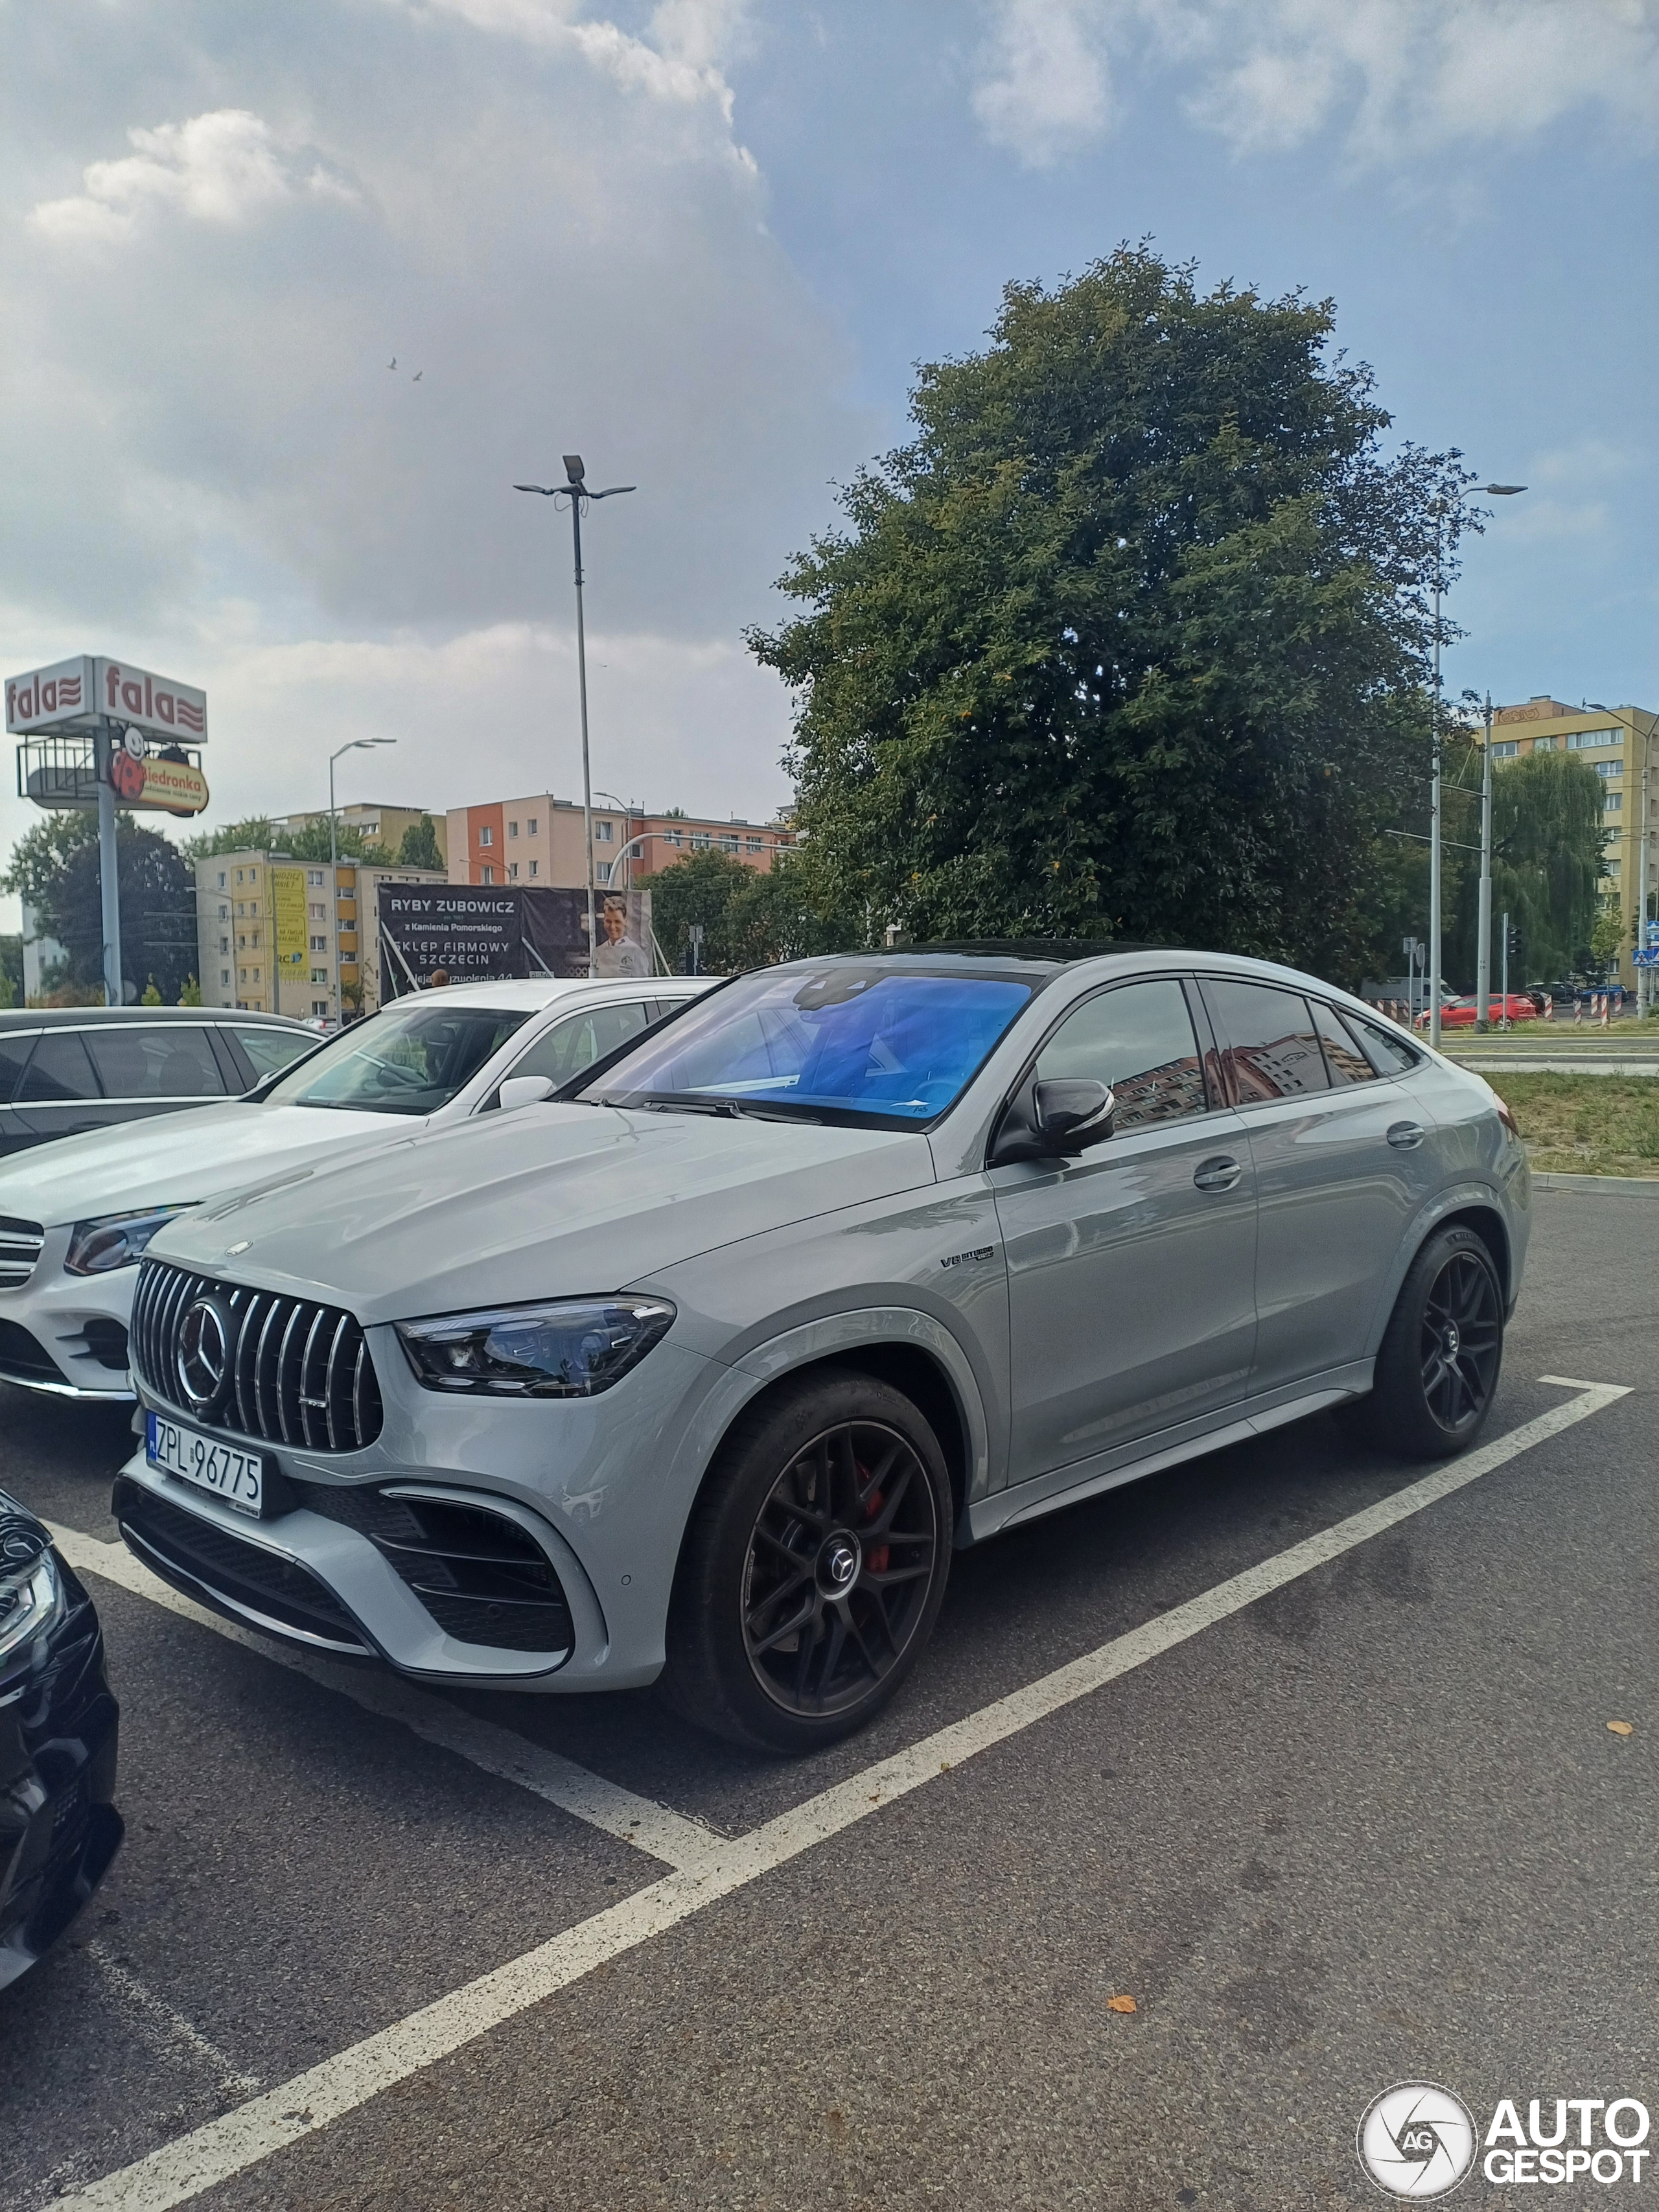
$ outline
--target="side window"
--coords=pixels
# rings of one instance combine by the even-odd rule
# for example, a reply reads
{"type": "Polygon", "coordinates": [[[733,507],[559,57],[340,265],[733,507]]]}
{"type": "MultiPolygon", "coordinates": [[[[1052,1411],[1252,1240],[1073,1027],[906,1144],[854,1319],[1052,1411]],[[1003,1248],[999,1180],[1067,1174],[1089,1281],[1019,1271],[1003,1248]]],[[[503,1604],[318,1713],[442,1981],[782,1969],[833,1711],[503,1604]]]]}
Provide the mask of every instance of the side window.
{"type": "Polygon", "coordinates": [[[225,1088],[206,1030],[182,1024],[112,1026],[88,1035],[86,1042],[106,1097],[112,1099],[179,1099],[223,1096],[225,1088]]]}
{"type": "Polygon", "coordinates": [[[0,1107],[11,1103],[35,1042],[34,1033],[27,1032],[0,1035],[0,1107]]]}
{"type": "Polygon", "coordinates": [[[1064,1021],[1040,1053],[1035,1071],[1038,1081],[1083,1077],[1106,1084],[1117,1098],[1115,1133],[1203,1113],[1207,1104],[1198,1046],[1182,986],[1175,980],[1159,979],[1106,989],[1087,1000],[1064,1021]]]}
{"type": "Polygon", "coordinates": [[[542,1034],[507,1073],[513,1077],[544,1076],[560,1085],[648,1025],[649,1014],[646,1002],[637,1001],[596,1007],[567,1018],[542,1034]]]}
{"type": "Polygon", "coordinates": [[[47,1103],[100,1098],[100,1086],[80,1034],[73,1031],[43,1031],[23,1078],[18,1095],[18,1103],[47,1103]]]}
{"type": "Polygon", "coordinates": [[[285,1067],[314,1048],[319,1040],[311,1033],[260,1027],[236,1027],[232,1033],[254,1069],[256,1079],[262,1079],[273,1072],[285,1067]]]}
{"type": "Polygon", "coordinates": [[[1407,1072],[1419,1063],[1421,1056],[1405,1039],[1355,1016],[1351,1024],[1370,1063],[1379,1075],[1392,1076],[1407,1072]]]}
{"type": "Polygon", "coordinates": [[[1241,1106],[1323,1091],[1329,1087],[1319,1038],[1307,1001],[1298,994],[1273,987],[1231,979],[1206,979],[1204,993],[1220,1032],[1224,1055],[1231,1069],[1235,1098],[1241,1106]]]}
{"type": "Polygon", "coordinates": [[[1375,1070],[1357,1046],[1342,1017],[1334,1009],[1316,1000],[1311,1004],[1330,1081],[1334,1088],[1374,1080],[1375,1070]]]}

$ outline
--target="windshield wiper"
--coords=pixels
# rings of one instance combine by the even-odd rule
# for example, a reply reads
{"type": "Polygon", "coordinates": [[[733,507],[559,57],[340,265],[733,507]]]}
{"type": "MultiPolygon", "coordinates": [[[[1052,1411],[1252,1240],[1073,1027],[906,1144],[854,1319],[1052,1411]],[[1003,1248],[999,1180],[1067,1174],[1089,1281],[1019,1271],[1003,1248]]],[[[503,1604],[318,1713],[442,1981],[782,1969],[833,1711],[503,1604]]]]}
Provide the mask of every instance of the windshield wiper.
{"type": "Polygon", "coordinates": [[[772,1121],[809,1121],[821,1125],[823,1117],[806,1110],[787,1107],[773,1110],[760,1103],[723,1097],[702,1097],[684,1095],[673,1097],[652,1097],[636,1100],[601,1097],[591,1102],[600,1105],[668,1113],[687,1113],[738,1119],[748,1118],[772,1121]]]}

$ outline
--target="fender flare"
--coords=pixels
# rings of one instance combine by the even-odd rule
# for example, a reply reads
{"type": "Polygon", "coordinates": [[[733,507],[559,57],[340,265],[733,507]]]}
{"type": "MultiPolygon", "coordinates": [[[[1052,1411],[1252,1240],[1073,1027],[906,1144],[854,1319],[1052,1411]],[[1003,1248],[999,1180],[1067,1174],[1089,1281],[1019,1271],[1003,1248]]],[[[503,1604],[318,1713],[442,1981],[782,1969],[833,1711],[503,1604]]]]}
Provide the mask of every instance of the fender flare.
{"type": "MultiPolygon", "coordinates": [[[[1494,1184],[1469,1180],[1438,1190],[1421,1206],[1413,1217],[1384,1281],[1366,1341],[1366,1357],[1376,1358],[1406,1274],[1425,1241],[1440,1222],[1451,1215],[1479,1209],[1494,1215],[1502,1227],[1511,1273],[1514,1263],[1515,1237],[1504,1198],[1494,1184]]],[[[1503,1287],[1506,1305],[1513,1300],[1513,1284],[1506,1282],[1503,1287]]]]}

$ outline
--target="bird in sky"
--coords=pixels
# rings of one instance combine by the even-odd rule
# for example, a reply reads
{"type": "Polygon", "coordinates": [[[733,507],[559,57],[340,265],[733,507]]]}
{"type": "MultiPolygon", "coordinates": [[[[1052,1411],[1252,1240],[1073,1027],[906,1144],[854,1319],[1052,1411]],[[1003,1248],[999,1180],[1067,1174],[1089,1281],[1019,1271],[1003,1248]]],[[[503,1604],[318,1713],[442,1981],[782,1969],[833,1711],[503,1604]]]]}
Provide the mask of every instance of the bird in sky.
{"type": "Polygon", "coordinates": [[[398,365],[396,356],[393,356],[387,365],[389,369],[395,371],[398,365]]]}
{"type": "Polygon", "coordinates": [[[415,374],[411,380],[416,382],[421,381],[423,375],[423,370],[414,373],[415,374]]]}

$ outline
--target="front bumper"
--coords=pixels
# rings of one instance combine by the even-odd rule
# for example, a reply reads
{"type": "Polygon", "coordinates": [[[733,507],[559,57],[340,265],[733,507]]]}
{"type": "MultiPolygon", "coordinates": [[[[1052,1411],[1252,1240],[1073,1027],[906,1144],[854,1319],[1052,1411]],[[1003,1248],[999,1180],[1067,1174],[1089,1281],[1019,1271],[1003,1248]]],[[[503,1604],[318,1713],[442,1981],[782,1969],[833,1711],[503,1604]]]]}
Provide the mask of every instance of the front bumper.
{"type": "Polygon", "coordinates": [[[34,1392],[92,1402],[131,1403],[135,1393],[127,1363],[127,1332],[138,1273],[136,1265],[92,1276],[70,1275],[63,1267],[71,1231],[66,1225],[47,1231],[41,1253],[27,1281],[18,1288],[0,1292],[0,1380],[34,1392]]]}
{"type": "Polygon", "coordinates": [[[118,1710],[108,1686],[101,1635],[94,1607],[84,1589],[60,1559],[68,1605],[60,1622],[23,1651],[0,1685],[0,1989],[25,1972],[67,1926],[100,1881],[122,1840],[123,1823],[112,1803],[118,1759],[118,1710]]]}
{"type": "MultiPolygon", "coordinates": [[[[179,1589],[246,1626],[332,1656],[380,1662],[414,1679],[556,1693],[641,1686],[661,1671],[669,1595],[683,1528],[714,1443],[755,1381],[665,1341],[612,1389],[592,1400],[523,1401],[445,1395],[417,1383],[392,1328],[367,1331],[385,1412],[380,1437],[365,1449],[332,1454],[281,1444],[264,1446],[274,1511],[254,1520],[210,1493],[150,1466],[141,1446],[118,1476],[112,1510],[133,1553],[179,1589]],[[560,1648],[511,1643],[462,1588],[441,1589],[396,1517],[411,1510],[440,1534],[479,1513],[507,1549],[544,1563],[569,1623],[560,1648]]],[[[140,1386],[140,1403],[198,1430],[202,1425],[140,1386]]],[[[246,1449],[252,1440],[227,1429],[213,1432],[246,1449]]]]}

